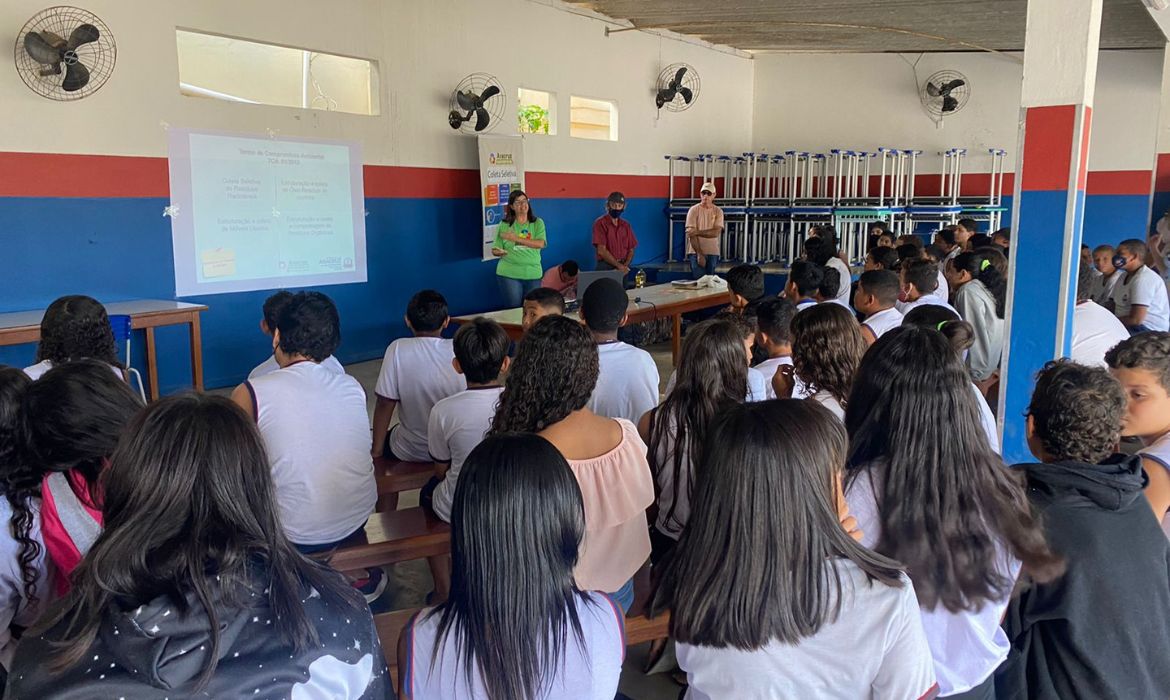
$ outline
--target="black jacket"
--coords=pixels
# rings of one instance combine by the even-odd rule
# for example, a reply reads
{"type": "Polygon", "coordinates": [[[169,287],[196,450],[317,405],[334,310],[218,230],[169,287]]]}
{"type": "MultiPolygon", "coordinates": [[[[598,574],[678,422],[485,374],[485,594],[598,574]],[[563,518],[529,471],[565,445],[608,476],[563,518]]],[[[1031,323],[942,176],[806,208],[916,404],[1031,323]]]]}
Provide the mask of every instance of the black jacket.
{"type": "Polygon", "coordinates": [[[1170,698],[1170,545],[1142,491],[1146,481],[1138,456],[1116,455],[1100,465],[1072,463],[1019,465],[1027,474],[1030,500],[1042,513],[1050,547],[1067,559],[1067,573],[1055,582],[1030,585],[1009,607],[1003,624],[1013,648],[996,678],[998,699],[1039,698],[1058,700],[1129,700],[1170,698]]]}

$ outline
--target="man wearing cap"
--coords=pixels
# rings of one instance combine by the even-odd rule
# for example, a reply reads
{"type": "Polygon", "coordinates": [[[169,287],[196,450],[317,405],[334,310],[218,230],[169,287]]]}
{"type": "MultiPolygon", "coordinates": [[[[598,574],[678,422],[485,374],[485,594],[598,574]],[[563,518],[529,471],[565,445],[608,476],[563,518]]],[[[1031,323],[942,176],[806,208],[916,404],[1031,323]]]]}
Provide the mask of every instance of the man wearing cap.
{"type": "Polygon", "coordinates": [[[596,270],[620,270],[623,275],[628,274],[637,244],[637,240],[628,221],[621,219],[626,205],[624,195],[620,192],[612,192],[607,199],[606,206],[607,212],[595,220],[592,231],[592,242],[596,251],[596,270]]]}
{"type": "Polygon", "coordinates": [[[700,202],[689,209],[685,221],[686,245],[686,257],[690,264],[692,278],[697,279],[702,275],[714,275],[720,256],[720,236],[724,228],[724,215],[722,209],[714,204],[715,196],[715,185],[711,182],[707,182],[702,185],[700,192],[700,202]]]}

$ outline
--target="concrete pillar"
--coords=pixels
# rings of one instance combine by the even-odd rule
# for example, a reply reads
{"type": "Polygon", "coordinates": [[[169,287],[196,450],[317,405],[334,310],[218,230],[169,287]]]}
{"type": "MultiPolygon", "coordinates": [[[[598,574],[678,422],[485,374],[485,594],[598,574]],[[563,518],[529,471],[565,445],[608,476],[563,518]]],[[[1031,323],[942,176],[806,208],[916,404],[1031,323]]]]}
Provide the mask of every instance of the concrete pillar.
{"type": "Polygon", "coordinates": [[[1170,43],[1164,48],[1161,84],[1161,97],[1156,142],[1156,149],[1151,192],[1151,205],[1150,228],[1170,207],[1170,43]]]}
{"type": "Polygon", "coordinates": [[[1045,362],[1068,354],[1078,273],[1093,96],[1099,44],[1102,0],[1028,0],[1021,106],[1021,128],[1013,210],[1013,239],[1008,292],[1006,341],[1001,369],[1000,415],[1003,455],[1008,464],[1032,459],[1025,441],[1024,413],[1029,402],[1035,376],[1045,362]]]}

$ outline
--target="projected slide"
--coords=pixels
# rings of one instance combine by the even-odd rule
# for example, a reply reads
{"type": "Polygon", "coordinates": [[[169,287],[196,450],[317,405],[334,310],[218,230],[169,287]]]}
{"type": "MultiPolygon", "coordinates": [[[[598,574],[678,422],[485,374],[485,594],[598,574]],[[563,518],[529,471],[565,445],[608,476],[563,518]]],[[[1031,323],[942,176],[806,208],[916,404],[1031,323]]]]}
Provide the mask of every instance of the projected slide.
{"type": "Polygon", "coordinates": [[[360,150],[356,144],[296,139],[277,139],[171,129],[169,151],[172,232],[177,296],[360,282],[366,282],[364,206],[360,150]]]}

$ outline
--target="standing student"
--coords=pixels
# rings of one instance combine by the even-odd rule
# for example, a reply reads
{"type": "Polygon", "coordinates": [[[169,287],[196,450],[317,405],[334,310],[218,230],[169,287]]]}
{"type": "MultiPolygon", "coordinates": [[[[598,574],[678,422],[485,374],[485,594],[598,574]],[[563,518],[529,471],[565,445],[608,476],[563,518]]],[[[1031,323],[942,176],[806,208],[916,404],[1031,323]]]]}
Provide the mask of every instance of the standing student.
{"type": "Polygon", "coordinates": [[[835,231],[830,227],[821,227],[819,235],[808,239],[804,243],[804,258],[818,265],[834,268],[838,271],[840,282],[836,293],[834,297],[845,304],[849,304],[852,279],[852,274],[848,265],[838,257],[839,253],[835,231]]]}
{"type": "Polygon", "coordinates": [[[125,379],[124,368],[117,356],[117,350],[112,328],[105,308],[95,299],[82,295],[68,295],[56,299],[46,310],[40,324],[40,337],[35,356],[36,364],[25,368],[25,373],[32,379],[38,379],[54,366],[58,366],[68,362],[87,358],[100,361],[110,366],[116,376],[125,379]]]}
{"type": "Polygon", "coordinates": [[[537,700],[569,697],[584,700],[613,700],[625,654],[624,615],[614,601],[603,594],[583,590],[573,578],[587,526],[582,493],[565,458],[546,440],[535,435],[509,434],[489,437],[470,453],[454,496],[451,541],[453,568],[451,596],[444,604],[415,613],[402,631],[398,646],[400,697],[433,700],[537,700]]]}
{"type": "Polygon", "coordinates": [[[844,430],[825,408],[806,402],[786,400],[731,407],[710,428],[696,479],[692,517],[663,576],[655,606],[671,609],[670,634],[676,640],[679,665],[688,675],[688,700],[736,698],[931,698],[937,690],[931,658],[911,585],[896,563],[857,544],[842,526],[836,486],[846,447],[844,430]]]}
{"type": "Polygon", "coordinates": [[[1164,531],[1170,538],[1170,333],[1150,332],[1130,338],[1111,349],[1105,359],[1114,376],[1119,380],[1126,393],[1128,404],[1122,423],[1122,435],[1139,437],[1145,445],[1141,450],[1143,468],[1148,479],[1145,495],[1164,531]]]}
{"type": "Polygon", "coordinates": [[[11,669],[9,694],[21,698],[303,697],[360,700],[390,696],[389,676],[369,608],[339,574],[301,556],[283,534],[261,437],[243,412],[226,398],[196,393],[157,400],[135,419],[113,455],[104,479],[106,527],[75,574],[75,590],[24,636],[11,669]]]}
{"type": "Polygon", "coordinates": [[[845,489],[849,507],[864,535],[861,544],[904,564],[916,591],[942,697],[994,698],[994,671],[1006,657],[1009,645],[1000,623],[1021,567],[1037,581],[1049,581],[1060,573],[1060,560],[1048,550],[1042,531],[1027,502],[1022,475],[1008,470],[984,439],[968,375],[959,358],[940,333],[906,325],[883,336],[863,358],[846,410],[845,425],[851,438],[845,489]]]}
{"type": "Polygon", "coordinates": [[[1125,275],[1123,270],[1117,269],[1113,264],[1115,253],[1113,246],[1106,244],[1099,246],[1092,251],[1092,264],[1097,274],[1093,275],[1093,286],[1090,293],[1092,300],[1098,304],[1112,311],[1114,305],[1113,294],[1117,285],[1125,275]]]}
{"type": "Polygon", "coordinates": [[[606,213],[595,220],[592,227],[592,242],[595,249],[597,270],[620,270],[624,276],[628,274],[634,257],[637,241],[629,221],[622,218],[626,205],[626,199],[621,192],[615,191],[610,194],[606,203],[606,213]]]}
{"type": "Polygon", "coordinates": [[[557,290],[541,287],[528,292],[525,296],[523,302],[522,328],[525,332],[538,320],[548,315],[563,315],[565,311],[565,299],[557,290]]]}
{"type": "Polygon", "coordinates": [[[784,299],[772,298],[758,306],[757,321],[758,328],[756,346],[764,350],[768,358],[753,368],[762,374],[766,383],[766,395],[768,399],[777,398],[772,383],[774,376],[781,366],[792,366],[792,343],[791,324],[796,312],[795,305],[784,299]]]}
{"type": "Polygon", "coordinates": [[[1119,244],[1117,251],[1118,262],[1125,261],[1121,268],[1126,274],[1114,289],[1115,313],[1131,333],[1139,333],[1149,331],[1170,331],[1170,302],[1165,281],[1153,270],[1146,265],[1148,250],[1145,243],[1137,239],[1128,239],[1119,244]]]}
{"type": "Polygon", "coordinates": [[[943,254],[943,258],[939,261],[940,265],[945,268],[946,263],[953,259],[963,251],[962,245],[957,240],[954,227],[947,227],[936,232],[934,239],[934,244],[943,254]]]}
{"type": "Polygon", "coordinates": [[[503,220],[498,226],[491,251],[493,256],[499,258],[496,271],[498,285],[507,309],[520,307],[524,294],[539,286],[543,273],[541,262],[541,251],[547,244],[545,222],[535,214],[525,193],[518,189],[512,189],[509,195],[503,220]]]}
{"type": "Polygon", "coordinates": [[[818,303],[816,296],[823,281],[824,276],[823,269],[820,265],[804,260],[793,261],[785,287],[783,296],[794,304],[798,311],[814,306],[818,303]]]}
{"type": "Polygon", "coordinates": [[[865,317],[861,327],[861,334],[867,345],[871,345],[886,332],[901,325],[903,315],[895,308],[898,298],[900,285],[897,273],[887,270],[872,270],[861,274],[854,300],[854,308],[865,317]]]}
{"type": "Polygon", "coordinates": [[[856,372],[866,347],[856,320],[850,312],[840,306],[825,304],[797,313],[791,321],[793,367],[779,366],[773,378],[773,387],[777,398],[801,398],[810,399],[822,404],[839,419],[843,419],[856,372]]]}
{"type": "Polygon", "coordinates": [[[899,273],[901,288],[901,298],[894,307],[904,315],[916,307],[926,305],[938,305],[953,310],[949,303],[938,294],[938,269],[935,263],[926,259],[909,261],[903,265],[899,273]]]}
{"type": "Polygon", "coordinates": [[[943,262],[945,255],[938,246],[932,244],[926,246],[923,250],[923,257],[936,265],[937,269],[937,283],[936,294],[945,302],[950,303],[950,291],[948,282],[944,271],[945,265],[943,262]]]}
{"type": "Polygon", "coordinates": [[[685,254],[690,267],[692,279],[697,279],[703,275],[711,275],[715,273],[720,257],[720,237],[724,229],[724,215],[722,209],[715,204],[716,190],[713,182],[705,182],[700,188],[700,201],[688,209],[684,225],[686,237],[685,254]]]}
{"type": "Polygon", "coordinates": [[[540,287],[551,289],[561,293],[565,299],[575,300],[576,296],[579,267],[577,262],[573,260],[568,260],[560,264],[548,269],[544,274],[541,280],[540,287]]]}
{"type": "MultiPolygon", "coordinates": [[[[954,227],[955,242],[965,251],[973,250],[976,245],[971,241],[978,233],[978,224],[974,219],[964,218],[958,221],[954,227]]],[[[990,243],[989,239],[986,243],[990,243]]]]}
{"type": "Polygon", "coordinates": [[[454,357],[453,342],[441,336],[450,321],[445,297],[433,290],[424,290],[414,295],[407,306],[405,322],[415,337],[396,339],[386,350],[375,391],[377,397],[373,417],[373,442],[371,453],[374,457],[385,456],[391,459],[419,462],[430,461],[427,442],[427,423],[431,409],[436,402],[466,389],[464,378],[453,370],[452,363],[454,357]],[[400,405],[399,422],[392,430],[389,424],[400,405]]]}
{"type": "Polygon", "coordinates": [[[492,427],[492,432],[536,432],[553,444],[567,460],[581,488],[584,503],[585,535],[573,578],[580,589],[609,592],[625,611],[633,602],[633,576],[650,556],[650,543],[645,509],[654,501],[654,485],[646,455],[647,448],[633,424],[624,419],[609,419],[593,413],[587,406],[598,379],[598,347],[588,331],[580,324],[564,316],[550,316],[538,321],[519,345],[492,427]]]}
{"type": "Polygon", "coordinates": [[[1170,626],[1150,622],[1170,619],[1170,544],[1150,516],[1142,491],[1143,477],[1140,456],[1114,455],[1127,402],[1119,383],[1103,368],[1089,368],[1063,360],[1049,363],[1038,376],[1027,417],[1028,445],[1039,463],[1016,465],[1027,477],[1029,499],[1042,517],[1050,547],[1066,559],[1066,575],[1050,582],[1027,585],[1009,607],[1003,624],[1012,649],[995,682],[1000,699],[1093,700],[1100,698],[1170,698],[1170,626]]]}
{"type": "MultiPolygon", "coordinates": [[[[275,333],[278,318],[282,309],[295,296],[290,292],[282,290],[270,295],[265,301],[262,308],[262,318],[260,322],[260,330],[272,340],[275,333]]],[[[251,371],[248,376],[249,380],[257,378],[281,368],[274,353],[270,357],[251,371]]],[[[341,364],[333,355],[331,355],[320,364],[325,367],[338,373],[346,372],[341,364]]]]}
{"type": "Polygon", "coordinates": [[[1074,361],[1087,366],[1106,367],[1105,354],[1113,347],[1129,337],[1129,332],[1116,316],[1107,309],[1094,302],[1090,297],[1094,284],[1094,279],[1091,273],[1092,268],[1082,262],[1078,279],[1077,300],[1073,315],[1072,338],[1069,357],[1074,361]]]}
{"type": "Polygon", "coordinates": [[[618,329],[626,323],[629,299],[621,284],[612,279],[600,279],[590,285],[583,295],[580,310],[582,319],[594,338],[600,358],[600,373],[588,405],[595,414],[610,418],[622,418],[633,423],[658,403],[659,374],[656,363],[648,352],[618,340],[618,329]]]}
{"type": "Polygon", "coordinates": [[[142,407],[141,399],[126,382],[111,374],[108,364],[95,360],[82,360],[67,363],[53,368],[26,390],[22,407],[22,431],[27,452],[25,457],[41,479],[41,531],[47,556],[54,570],[53,583],[55,595],[64,595],[70,588],[70,575],[86,554],[101,531],[103,520],[102,474],[125,428],[142,407]]]}
{"type": "Polygon", "coordinates": [[[963,319],[972,325],[976,333],[975,342],[967,356],[967,364],[974,379],[982,386],[990,385],[1001,361],[1004,339],[1004,324],[1007,284],[1005,278],[987,257],[974,252],[966,252],[957,256],[947,264],[947,277],[953,293],[952,304],[963,319]]]}
{"type": "Polygon", "coordinates": [[[731,268],[726,275],[729,290],[730,308],[737,313],[743,313],[747,310],[754,314],[755,307],[765,299],[765,283],[764,274],[758,265],[742,264],[731,268]]]}

